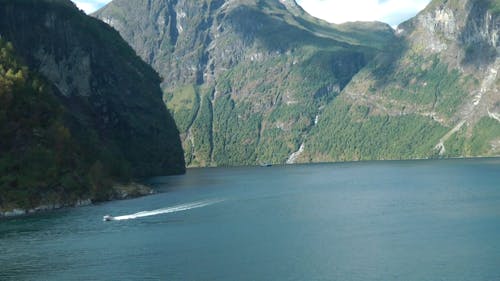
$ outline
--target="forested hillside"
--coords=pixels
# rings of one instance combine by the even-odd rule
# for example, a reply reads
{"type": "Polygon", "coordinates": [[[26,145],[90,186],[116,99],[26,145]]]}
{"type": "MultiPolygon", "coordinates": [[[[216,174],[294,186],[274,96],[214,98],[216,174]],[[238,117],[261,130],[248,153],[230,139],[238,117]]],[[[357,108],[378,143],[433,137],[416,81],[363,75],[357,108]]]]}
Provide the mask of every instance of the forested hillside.
{"type": "Polygon", "coordinates": [[[187,163],[193,166],[232,165],[384,159],[407,159],[437,157],[491,156],[500,154],[498,72],[498,0],[476,0],[432,1],[426,9],[394,30],[380,23],[352,23],[341,25],[327,24],[308,15],[292,0],[226,0],[202,2],[161,0],[145,1],[115,0],[94,15],[116,28],[144,60],[152,65],[164,79],[165,102],[173,113],[182,137],[187,163]]]}
{"type": "Polygon", "coordinates": [[[32,73],[26,66],[21,63],[14,53],[14,49],[11,43],[0,40],[0,178],[0,206],[12,205],[21,206],[30,206],[40,200],[40,194],[56,197],[63,193],[76,199],[85,193],[84,181],[85,175],[81,149],[72,137],[64,121],[64,113],[63,108],[54,95],[50,85],[42,78],[32,73]]]}
{"type": "Polygon", "coordinates": [[[326,109],[317,127],[306,144],[306,150],[301,161],[392,159],[411,159],[415,158],[496,156],[500,155],[500,100],[498,72],[500,64],[498,56],[500,22],[497,11],[500,1],[481,1],[477,0],[445,1],[436,0],[414,18],[400,25],[396,32],[404,43],[399,50],[389,55],[381,55],[356,75],[340,96],[326,109]]]}
{"type": "Polygon", "coordinates": [[[352,77],[378,54],[398,43],[390,27],[381,23],[361,23],[341,25],[331,25],[313,18],[305,13],[294,1],[256,0],[222,1],[121,0],[113,1],[94,15],[118,30],[144,60],[152,65],[164,79],[165,102],[172,112],[181,133],[187,163],[192,166],[251,165],[270,162],[275,163],[293,162],[289,155],[297,151],[315,125],[316,116],[320,115],[324,107],[334,99],[350,81],[352,77]]]}
{"type": "Polygon", "coordinates": [[[118,33],[105,24],[84,14],[69,0],[14,1],[0,0],[1,68],[0,103],[0,211],[16,208],[31,208],[41,205],[70,205],[82,199],[105,200],[115,197],[114,185],[128,182],[139,177],[180,173],[184,171],[183,155],[178,133],[173,120],[162,103],[159,77],[151,68],[137,57],[134,52],[120,37],[118,33]]]}

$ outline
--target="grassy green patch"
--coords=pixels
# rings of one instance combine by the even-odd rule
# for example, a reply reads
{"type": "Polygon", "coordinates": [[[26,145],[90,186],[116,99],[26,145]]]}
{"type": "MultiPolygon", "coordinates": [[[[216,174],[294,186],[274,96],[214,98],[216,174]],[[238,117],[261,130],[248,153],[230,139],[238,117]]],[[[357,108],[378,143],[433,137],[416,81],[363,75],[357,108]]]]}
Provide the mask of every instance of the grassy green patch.
{"type": "Polygon", "coordinates": [[[350,106],[338,100],[334,104],[322,117],[312,136],[307,142],[307,150],[322,155],[327,155],[328,160],[335,161],[389,159],[405,159],[433,157],[433,148],[447,129],[428,118],[415,115],[393,117],[387,116],[370,116],[368,108],[359,106],[350,106]]]}
{"type": "Polygon", "coordinates": [[[165,98],[168,108],[172,114],[176,122],[178,128],[181,133],[186,132],[193,122],[199,109],[200,103],[200,98],[196,88],[192,85],[187,85],[178,89],[172,93],[165,94],[165,98]]]}
{"type": "MultiPolygon", "coordinates": [[[[496,141],[496,142],[500,141],[500,124],[498,121],[488,117],[484,117],[477,123],[474,129],[473,136],[471,139],[471,151],[473,155],[477,156],[490,155],[492,151],[492,142],[496,141]]],[[[498,146],[495,151],[498,156],[500,149],[498,146]]]]}

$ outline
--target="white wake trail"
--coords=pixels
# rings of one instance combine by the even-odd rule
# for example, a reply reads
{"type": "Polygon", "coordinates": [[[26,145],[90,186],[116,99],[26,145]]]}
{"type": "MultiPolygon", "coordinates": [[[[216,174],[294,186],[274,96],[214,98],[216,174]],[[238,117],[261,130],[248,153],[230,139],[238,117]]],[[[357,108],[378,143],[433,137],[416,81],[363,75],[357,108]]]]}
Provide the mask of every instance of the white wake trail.
{"type": "Polygon", "coordinates": [[[219,200],[210,200],[200,201],[179,205],[171,207],[164,208],[148,211],[144,211],[128,215],[125,215],[114,217],[113,216],[113,220],[127,220],[140,218],[158,215],[183,211],[199,208],[211,205],[221,202],[225,200],[217,199],[219,200]]]}

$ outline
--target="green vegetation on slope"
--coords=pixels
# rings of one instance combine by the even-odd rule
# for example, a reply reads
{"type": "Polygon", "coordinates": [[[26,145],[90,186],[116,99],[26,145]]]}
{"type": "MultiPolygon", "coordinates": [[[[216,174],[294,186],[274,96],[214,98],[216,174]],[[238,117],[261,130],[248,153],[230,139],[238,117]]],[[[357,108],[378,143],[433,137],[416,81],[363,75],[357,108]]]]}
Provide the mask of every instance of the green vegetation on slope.
{"type": "Polygon", "coordinates": [[[255,152],[259,141],[259,135],[261,119],[262,117],[258,114],[253,114],[251,108],[251,104],[247,103],[242,103],[237,106],[230,96],[226,95],[216,100],[214,107],[214,126],[213,130],[214,150],[214,163],[220,166],[252,165],[257,161],[255,152]]]}
{"type": "Polygon", "coordinates": [[[179,89],[173,93],[166,93],[166,103],[174,118],[177,122],[176,123],[178,128],[180,132],[185,132],[189,129],[193,122],[199,109],[200,103],[200,98],[197,91],[193,85],[189,85],[179,89]]]}
{"type": "Polygon", "coordinates": [[[491,156],[499,155],[497,131],[498,123],[495,119],[498,111],[498,97],[494,84],[494,62],[497,54],[491,44],[496,39],[493,24],[496,18],[486,17],[486,1],[450,0],[435,0],[419,16],[402,25],[401,45],[391,53],[379,55],[357,74],[333,103],[327,106],[319,124],[312,132],[306,143],[306,154],[302,161],[328,161],[370,159],[398,159],[440,157],[491,156]],[[446,13],[447,20],[442,18],[436,10],[446,13]],[[489,53],[484,53],[485,47],[489,53]],[[454,128],[460,128],[456,133],[454,128]]]}
{"type": "Polygon", "coordinates": [[[338,99],[328,106],[321,118],[322,122],[311,132],[312,136],[307,142],[307,150],[311,155],[307,156],[313,161],[338,161],[353,160],[426,158],[436,156],[434,148],[442,136],[452,129],[438,123],[429,116],[433,116],[440,120],[452,119],[467,96],[467,90],[477,86],[477,82],[471,77],[462,75],[456,70],[452,70],[435,55],[425,57],[410,50],[402,59],[380,57],[368,65],[352,83],[345,90],[347,95],[365,93],[352,99],[338,99]]]}
{"type": "Polygon", "coordinates": [[[161,103],[162,92],[159,87],[160,79],[155,71],[141,60],[113,28],[98,20],[87,16],[76,8],[69,0],[51,1],[47,0],[39,1],[32,0],[14,1],[0,0],[3,3],[0,10],[0,33],[15,46],[18,53],[30,67],[34,67],[53,83],[60,92],[60,99],[71,116],[71,129],[76,139],[83,140],[89,137],[87,131],[95,131],[97,142],[102,149],[117,159],[125,159],[130,166],[130,173],[137,177],[184,172],[184,166],[178,133],[174,121],[161,103]]]}
{"type": "MultiPolygon", "coordinates": [[[[397,38],[389,26],[379,23],[353,23],[334,25],[311,17],[292,1],[266,0],[213,1],[201,0],[198,6],[187,0],[123,0],[113,2],[95,15],[112,24],[147,62],[151,62],[164,79],[163,87],[167,95],[167,105],[173,112],[182,135],[187,164],[193,166],[249,165],[263,163],[283,163],[305,143],[305,151],[298,161],[335,161],[339,160],[424,158],[438,156],[435,148],[443,136],[455,126],[473,95],[481,87],[483,76],[463,70],[473,66],[485,67],[496,54],[490,44],[496,37],[486,38],[495,30],[483,14],[494,9],[498,0],[434,0],[424,12],[428,16],[408,21],[397,38]],[[432,10],[446,8],[444,17],[432,10]],[[477,47],[482,39],[485,48],[477,47]]],[[[447,156],[453,149],[446,147],[447,156]]]]}
{"type": "MultiPolygon", "coordinates": [[[[51,88],[43,79],[33,74],[26,66],[22,65],[14,54],[13,45],[0,39],[0,206],[11,205],[25,207],[38,205],[43,197],[55,197],[60,201],[75,199],[90,195],[90,191],[84,186],[94,184],[102,179],[86,173],[85,169],[88,164],[83,161],[82,151],[66,126],[63,118],[64,114],[63,108],[52,93],[51,88]],[[92,177],[95,182],[89,182],[92,177]]],[[[93,191],[98,193],[98,186],[93,185],[93,191]]]]}
{"type": "Polygon", "coordinates": [[[386,97],[404,104],[408,104],[429,110],[445,116],[449,118],[455,113],[467,95],[467,89],[472,88],[476,83],[472,77],[468,76],[464,76],[455,69],[451,69],[436,56],[426,57],[411,52],[402,60],[402,64],[396,69],[392,69],[383,65],[372,65],[366,70],[371,70],[375,73],[377,77],[382,77],[373,86],[370,91],[377,92],[377,96],[386,97]]]}
{"type": "Polygon", "coordinates": [[[89,127],[85,128],[85,136],[79,131],[75,133],[70,116],[57,97],[50,82],[28,69],[14,53],[14,49],[11,43],[6,43],[0,39],[0,209],[29,208],[43,204],[71,204],[80,199],[91,198],[96,201],[107,200],[115,196],[115,191],[112,187],[117,182],[127,182],[132,176],[130,163],[116,152],[116,148],[102,146],[95,130],[89,127]]]}
{"type": "Polygon", "coordinates": [[[200,166],[208,166],[211,161],[211,155],[213,147],[212,133],[213,113],[212,104],[209,96],[206,94],[202,96],[198,115],[191,128],[192,134],[197,136],[193,141],[193,145],[195,153],[195,157],[194,161],[198,162],[200,166]]]}
{"type": "Polygon", "coordinates": [[[494,119],[487,117],[483,117],[474,127],[472,132],[468,132],[466,127],[463,128],[445,143],[446,151],[446,157],[459,157],[464,156],[468,157],[479,156],[500,155],[500,122],[494,119]]]}
{"type": "Polygon", "coordinates": [[[189,0],[169,1],[130,1],[114,1],[96,13],[97,17],[111,23],[145,60],[151,63],[164,79],[165,100],[175,119],[182,136],[186,162],[191,166],[255,165],[263,162],[284,163],[292,152],[297,151],[314,125],[314,120],[324,106],[335,98],[356,73],[388,45],[398,44],[390,27],[380,23],[340,25],[333,25],[314,19],[291,2],[285,4],[278,0],[200,1],[195,5],[189,0]],[[164,48],[165,43],[171,47],[164,48]]]}
{"type": "Polygon", "coordinates": [[[10,209],[14,207],[30,208],[41,204],[73,204],[79,199],[107,200],[115,196],[112,186],[116,183],[125,183],[135,178],[180,173],[184,171],[183,153],[175,123],[162,103],[162,92],[159,86],[160,80],[156,72],[141,60],[116,31],[100,21],[87,16],[68,0],[28,0],[14,1],[0,0],[0,33],[3,39],[13,43],[3,45],[2,95],[4,100],[0,119],[2,131],[0,169],[1,167],[0,209],[10,209]],[[13,47],[17,57],[13,59],[13,47]]]}
{"type": "Polygon", "coordinates": [[[475,125],[471,140],[471,155],[477,155],[482,156],[487,155],[491,155],[492,146],[496,154],[500,153],[500,122],[496,120],[486,117],[484,117],[475,125]]]}
{"type": "Polygon", "coordinates": [[[307,157],[321,161],[378,160],[382,159],[389,160],[425,158],[433,157],[433,148],[440,138],[448,130],[429,118],[415,115],[395,116],[372,116],[368,107],[345,104],[341,99],[337,99],[325,112],[310,139],[306,142],[307,150],[314,152],[307,157]]]}
{"type": "Polygon", "coordinates": [[[500,0],[489,0],[489,9],[491,12],[491,13],[496,15],[500,14],[500,0]]]}

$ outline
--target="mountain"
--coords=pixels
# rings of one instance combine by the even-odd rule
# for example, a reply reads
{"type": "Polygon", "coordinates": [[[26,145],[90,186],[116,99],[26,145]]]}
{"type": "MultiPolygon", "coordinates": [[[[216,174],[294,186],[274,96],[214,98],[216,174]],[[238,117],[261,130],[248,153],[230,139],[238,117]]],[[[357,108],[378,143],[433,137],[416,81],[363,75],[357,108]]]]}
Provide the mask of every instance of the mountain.
{"type": "Polygon", "coordinates": [[[324,108],[341,93],[355,75],[381,53],[389,52],[400,43],[389,26],[381,23],[357,23],[334,25],[315,19],[307,14],[292,0],[115,0],[93,15],[113,26],[144,60],[155,68],[163,79],[164,100],[175,118],[184,146],[186,162],[191,166],[255,165],[261,163],[282,163],[295,161],[292,156],[315,128],[317,116],[321,115],[324,108]]]}
{"type": "Polygon", "coordinates": [[[186,161],[190,166],[239,165],[266,163],[282,163],[450,157],[500,156],[500,109],[498,89],[498,34],[500,5],[498,0],[434,0],[414,18],[400,25],[396,31],[381,23],[355,23],[332,25],[313,18],[306,13],[292,0],[229,0],[209,1],[157,0],[145,1],[115,0],[94,15],[116,28],[144,60],[155,68],[163,78],[164,99],[176,119],[184,145],[186,161]]]}
{"type": "Polygon", "coordinates": [[[434,0],[414,18],[400,25],[395,32],[404,44],[392,53],[379,55],[356,75],[335,101],[328,105],[314,130],[306,142],[301,161],[327,161],[389,159],[404,159],[440,157],[500,156],[500,101],[498,72],[500,64],[499,53],[500,1],[476,0],[434,0]]]}
{"type": "Polygon", "coordinates": [[[16,208],[30,208],[46,204],[72,204],[81,199],[105,200],[115,196],[112,186],[117,183],[125,183],[135,178],[159,175],[175,174],[184,172],[183,151],[175,124],[162,102],[162,94],[159,75],[139,58],[117,32],[104,23],[87,16],[68,0],[0,0],[0,211],[16,208]]]}

